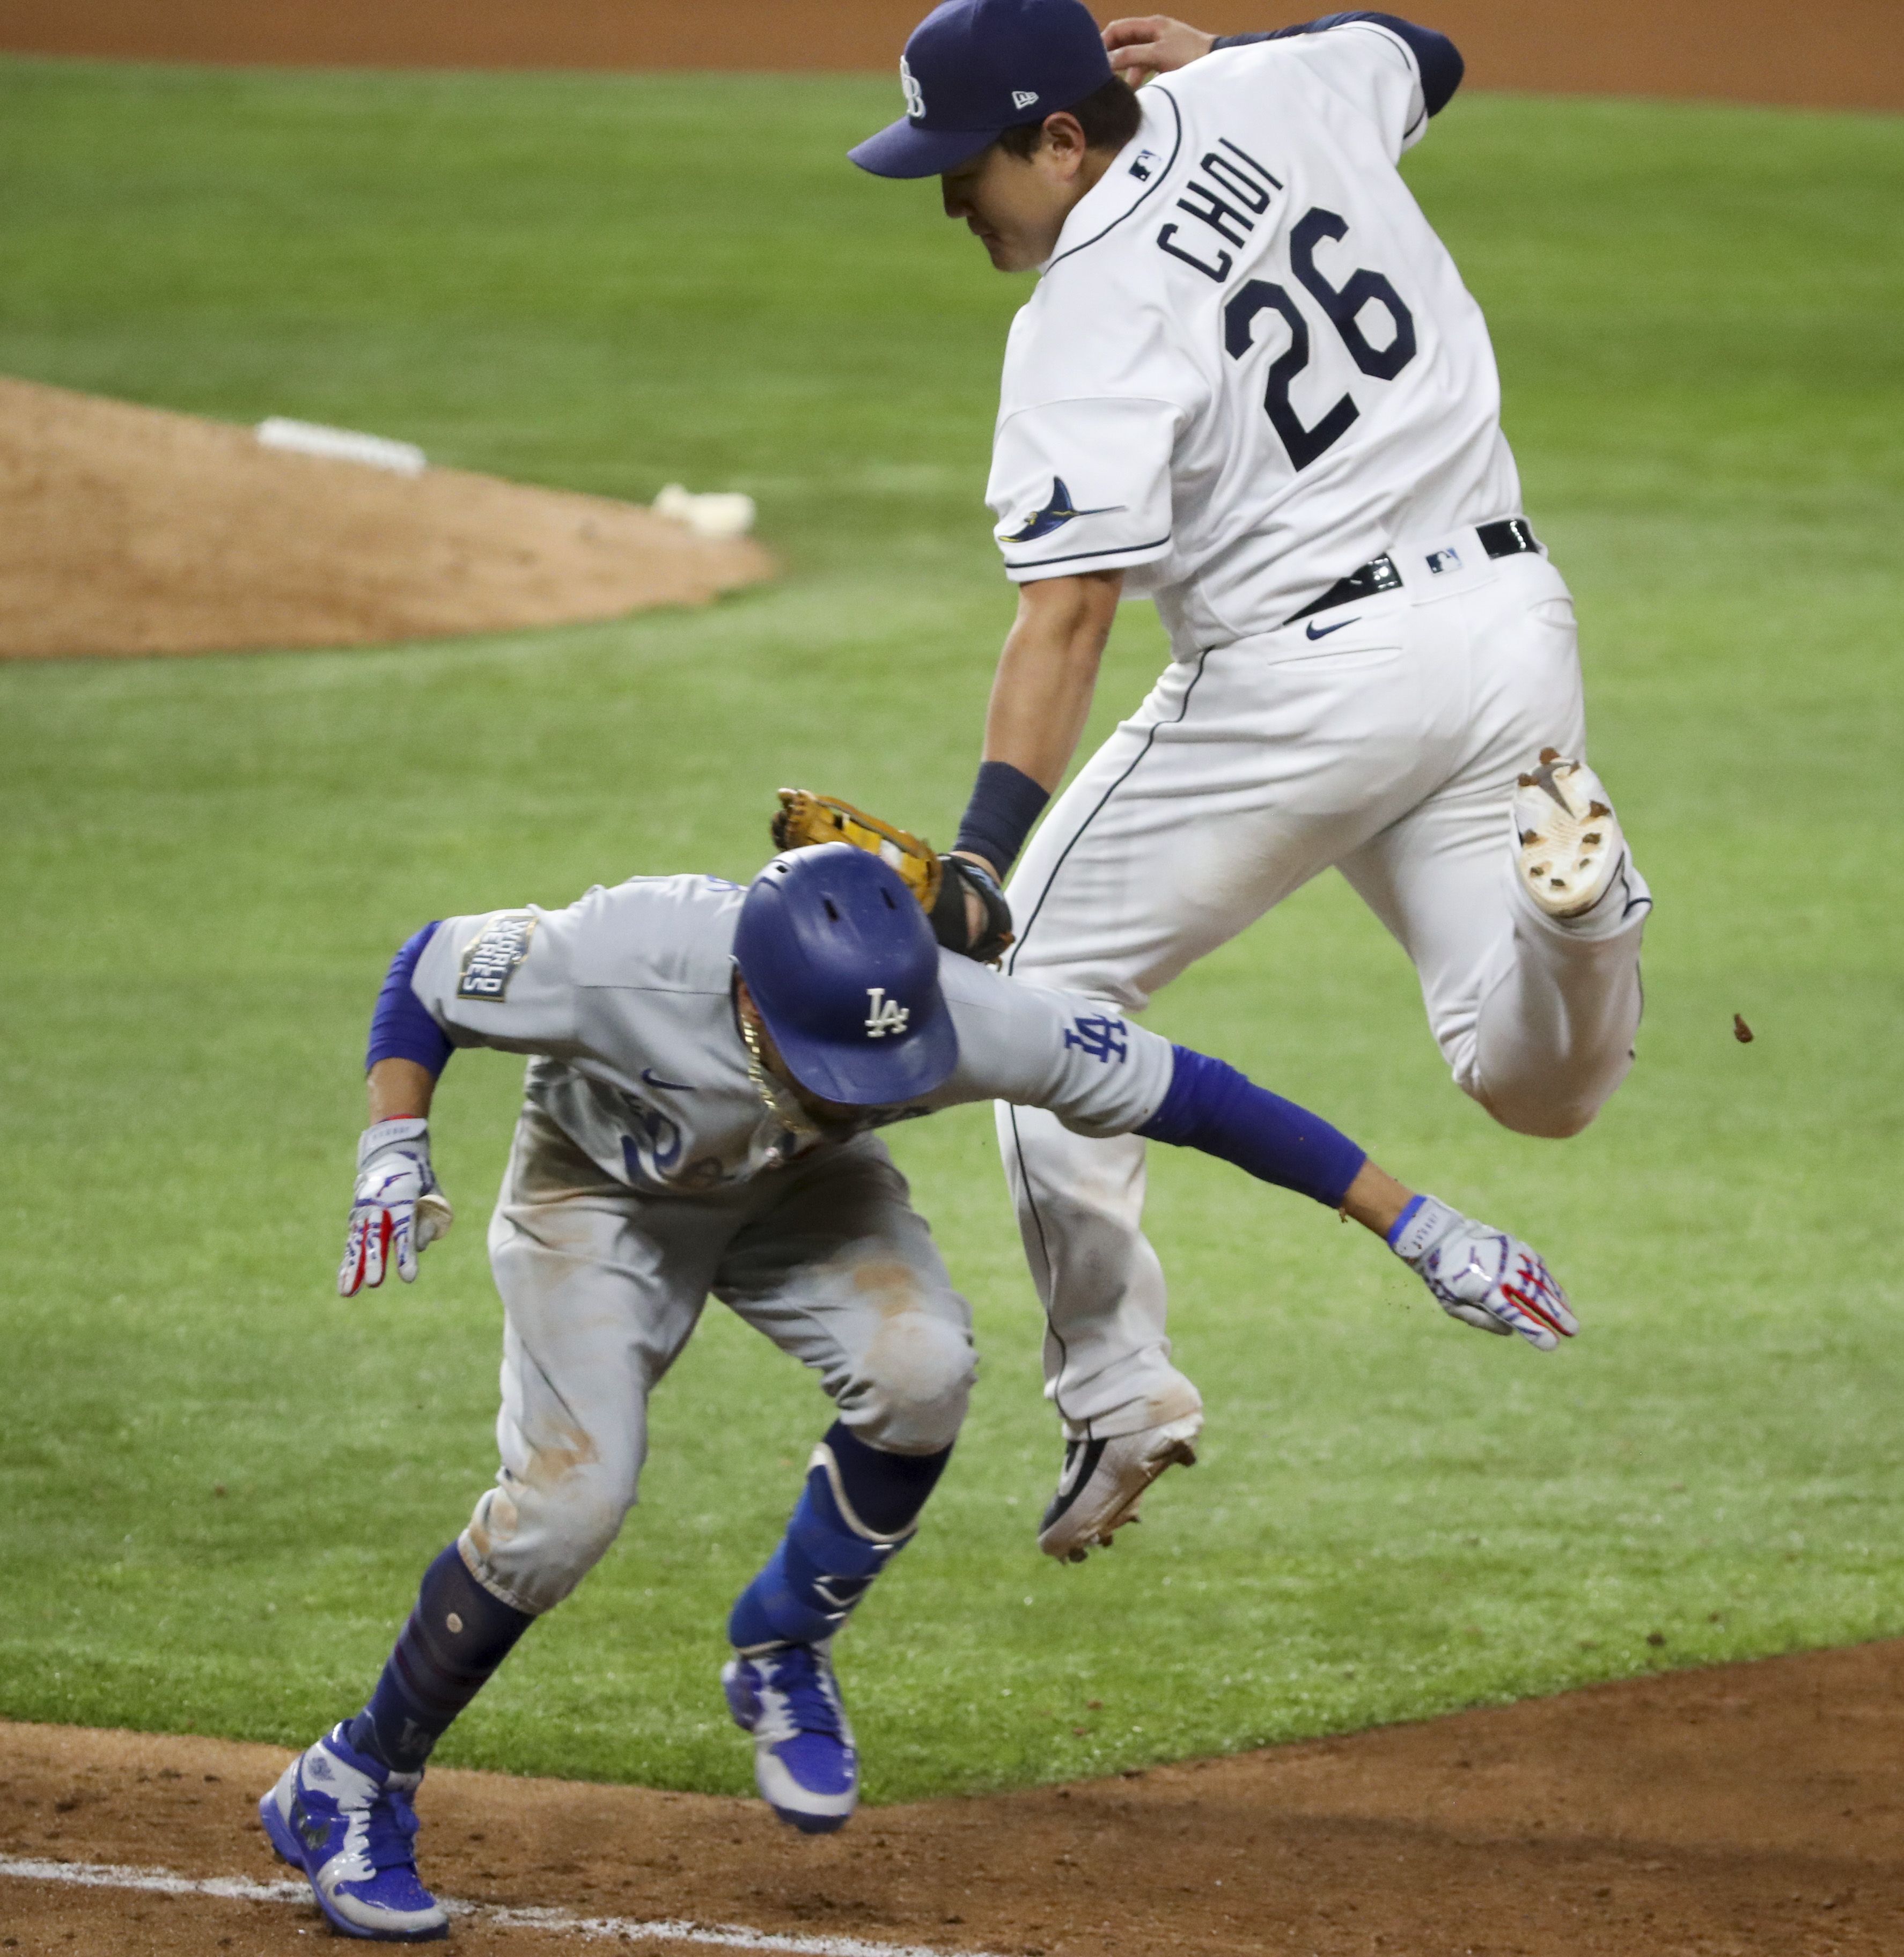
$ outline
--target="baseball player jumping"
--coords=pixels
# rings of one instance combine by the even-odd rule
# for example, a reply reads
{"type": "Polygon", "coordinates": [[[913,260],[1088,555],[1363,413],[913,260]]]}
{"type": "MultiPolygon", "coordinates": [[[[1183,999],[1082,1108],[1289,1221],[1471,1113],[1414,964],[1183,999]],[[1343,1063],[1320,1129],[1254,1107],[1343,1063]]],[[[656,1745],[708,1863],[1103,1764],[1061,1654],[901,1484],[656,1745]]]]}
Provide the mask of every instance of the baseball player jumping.
{"type": "MultiPolygon", "coordinates": [[[[1524,515],[1485,320],[1396,169],[1460,81],[1462,59],[1444,36],[1387,14],[1360,12],[1222,40],[1158,15],[1097,28],[1079,0],[947,0],[913,32],[901,65],[908,114],[851,152],[875,175],[941,177],[946,214],[964,220],[998,269],[1039,275],[1009,335],[988,498],[1019,610],[998,666],[979,775],[956,845],[981,887],[1008,871],[1074,754],[1120,596],[1152,597],[1172,640],[1169,667],[1044,819],[1007,893],[1019,934],[1009,971],[1130,1011],[1321,871],[1336,866],[1415,962],[1433,1032],[1460,1086],[1511,1130],[1558,1138],[1584,1128],[1628,1071],[1640,1013],[1640,940],[1650,902],[1603,785],[1588,767],[1574,615],[1567,589],[1524,515]]],[[[1162,1269],[1142,1231],[1143,1137],[1085,1134],[1042,1108],[1001,1104],[1001,1149],[1047,1320],[1047,1387],[1064,1424],[1067,1488],[1085,1448],[1105,1443],[1086,1494],[1048,1513],[1040,1542],[1060,1557],[1095,1541],[1169,1462],[1190,1459],[1203,1414],[1197,1388],[1169,1362],[1162,1269]]]]}
{"type": "Polygon", "coordinates": [[[941,949],[906,883],[878,855],[838,842],[778,856],[747,889],[710,877],[640,877],[557,911],[511,909],[429,925],[398,952],[377,1004],[368,1048],[369,1105],[339,1288],[344,1296],[417,1273],[419,1254],[452,1220],[432,1169],[427,1118],[437,1078],[455,1047],[486,1046],[529,1055],[524,1105],[488,1239],[505,1317],[498,1475],[459,1538],[437,1557],[368,1704],[296,1759],[259,1807],[277,1854],[307,1874],[324,1914],[346,1934],[394,1941],[441,1936],[448,1919],[416,1872],[414,1796],[433,1745],[537,1617],[566,1597],[609,1547],[637,1494],[649,1396],[686,1343],[710,1294],[816,1372],[836,1408],[782,1540],[733,1607],[723,1684],[735,1720],[752,1735],[758,1787],[780,1818],[810,1833],[843,1826],[857,1799],[858,1759],[830,1659],[830,1642],[879,1573],[911,1538],[960,1427],[974,1369],[969,1315],[875,1127],[963,1102],[996,1099],[1042,1109],[1080,1133],[1144,1135],[1203,1149],[1352,1216],[1385,1238],[1453,1317],[1549,1351],[1576,1329],[1563,1294],[1528,1246],[1401,1187],[1336,1130],[1217,1062],[1133,1026],[1095,999],[1025,985],[941,949]]]}

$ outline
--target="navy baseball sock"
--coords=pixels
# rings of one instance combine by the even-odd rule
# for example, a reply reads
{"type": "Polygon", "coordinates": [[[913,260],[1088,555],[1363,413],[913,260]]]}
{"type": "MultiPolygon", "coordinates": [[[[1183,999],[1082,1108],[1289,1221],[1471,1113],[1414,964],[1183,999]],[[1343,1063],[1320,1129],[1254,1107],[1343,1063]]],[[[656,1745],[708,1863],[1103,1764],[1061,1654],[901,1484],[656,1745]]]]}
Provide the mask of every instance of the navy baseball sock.
{"type": "Polygon", "coordinates": [[[534,1619],[495,1598],[473,1577],[454,1542],[435,1560],[424,1576],[416,1605],[365,1709],[349,1723],[345,1736],[351,1746],[397,1772],[421,1771],[436,1741],[490,1677],[534,1619]]]}
{"type": "Polygon", "coordinates": [[[734,1606],[729,1627],[730,1642],[743,1652],[785,1643],[818,1643],[834,1635],[879,1573],[906,1541],[951,1453],[950,1447],[930,1456],[901,1456],[871,1448],[837,1422],[816,1450],[802,1494],[780,1544],[734,1606]]]}

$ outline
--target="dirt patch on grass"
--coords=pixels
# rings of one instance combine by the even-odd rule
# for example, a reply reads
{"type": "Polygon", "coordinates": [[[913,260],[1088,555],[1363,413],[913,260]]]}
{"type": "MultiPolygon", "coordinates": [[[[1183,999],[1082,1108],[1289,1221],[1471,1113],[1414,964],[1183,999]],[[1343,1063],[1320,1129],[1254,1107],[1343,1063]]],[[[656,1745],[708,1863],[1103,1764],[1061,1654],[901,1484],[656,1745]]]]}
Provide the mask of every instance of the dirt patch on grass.
{"type": "MultiPolygon", "coordinates": [[[[1793,1957],[1904,1949],[1904,1642],[1611,1684],[1542,1701],[1076,1786],[865,1811],[840,1835],[808,1840],[779,1826],[756,1802],[438,1769],[421,1797],[422,1873],[444,1896],[519,1910],[541,1906],[617,1924],[731,1925],[837,1949],[843,1940],[1002,1953],[1298,1952],[1324,1957],[1583,1953],[1583,1957],[1793,1957]]],[[[93,1888],[5,1873],[28,1858],[165,1868],[188,1876],[282,1880],[255,1823],[252,1804],[287,1757],[270,1747],[18,1725],[0,1730],[0,1921],[22,1952],[280,1952],[322,1924],[309,1904],[93,1888]]],[[[527,1957],[591,1941],[578,1927],[535,1927],[481,1911],[458,1917],[457,1943],[527,1957]]],[[[637,1936],[663,1951],[697,1947],[660,1931],[637,1936]]]]}
{"type": "Polygon", "coordinates": [[[772,561],[751,541],[708,541],[637,506],[436,467],[416,476],[261,447],[250,429],[0,378],[0,658],[184,653],[386,643],[609,618],[654,605],[697,604],[770,574],[772,561]]]}

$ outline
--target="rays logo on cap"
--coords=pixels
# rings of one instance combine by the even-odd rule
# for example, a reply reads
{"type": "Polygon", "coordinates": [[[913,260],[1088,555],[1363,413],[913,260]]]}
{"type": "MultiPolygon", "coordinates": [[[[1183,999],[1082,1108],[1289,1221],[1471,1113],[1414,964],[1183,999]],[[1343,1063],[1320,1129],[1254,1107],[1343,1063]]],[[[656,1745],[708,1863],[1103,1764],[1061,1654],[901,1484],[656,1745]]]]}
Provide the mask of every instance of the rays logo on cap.
{"type": "Polygon", "coordinates": [[[865,1023],[868,1039],[882,1039],[888,1034],[903,1034],[911,1017],[909,1009],[896,1000],[887,998],[884,987],[868,987],[868,1012],[865,1023]]]}
{"type": "Polygon", "coordinates": [[[1114,78],[1099,24],[1084,0],[940,0],[906,40],[900,75],[906,114],[849,152],[856,165],[884,177],[913,178],[945,174],[977,159],[1000,134],[1054,106],[1081,102],[1114,78]]]}

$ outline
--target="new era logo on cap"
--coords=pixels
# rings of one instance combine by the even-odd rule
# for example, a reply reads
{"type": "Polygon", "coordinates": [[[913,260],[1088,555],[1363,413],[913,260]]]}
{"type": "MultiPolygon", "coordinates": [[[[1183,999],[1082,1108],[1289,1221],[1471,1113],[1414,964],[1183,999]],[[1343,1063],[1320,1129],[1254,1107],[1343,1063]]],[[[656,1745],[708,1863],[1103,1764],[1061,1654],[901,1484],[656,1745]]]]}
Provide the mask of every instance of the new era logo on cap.
{"type": "Polygon", "coordinates": [[[906,43],[900,73],[907,115],[851,150],[852,161],[875,174],[914,178],[947,171],[978,155],[1005,128],[1080,102],[1112,78],[1098,25],[1082,0],[944,0],[921,22],[906,43]]]}

